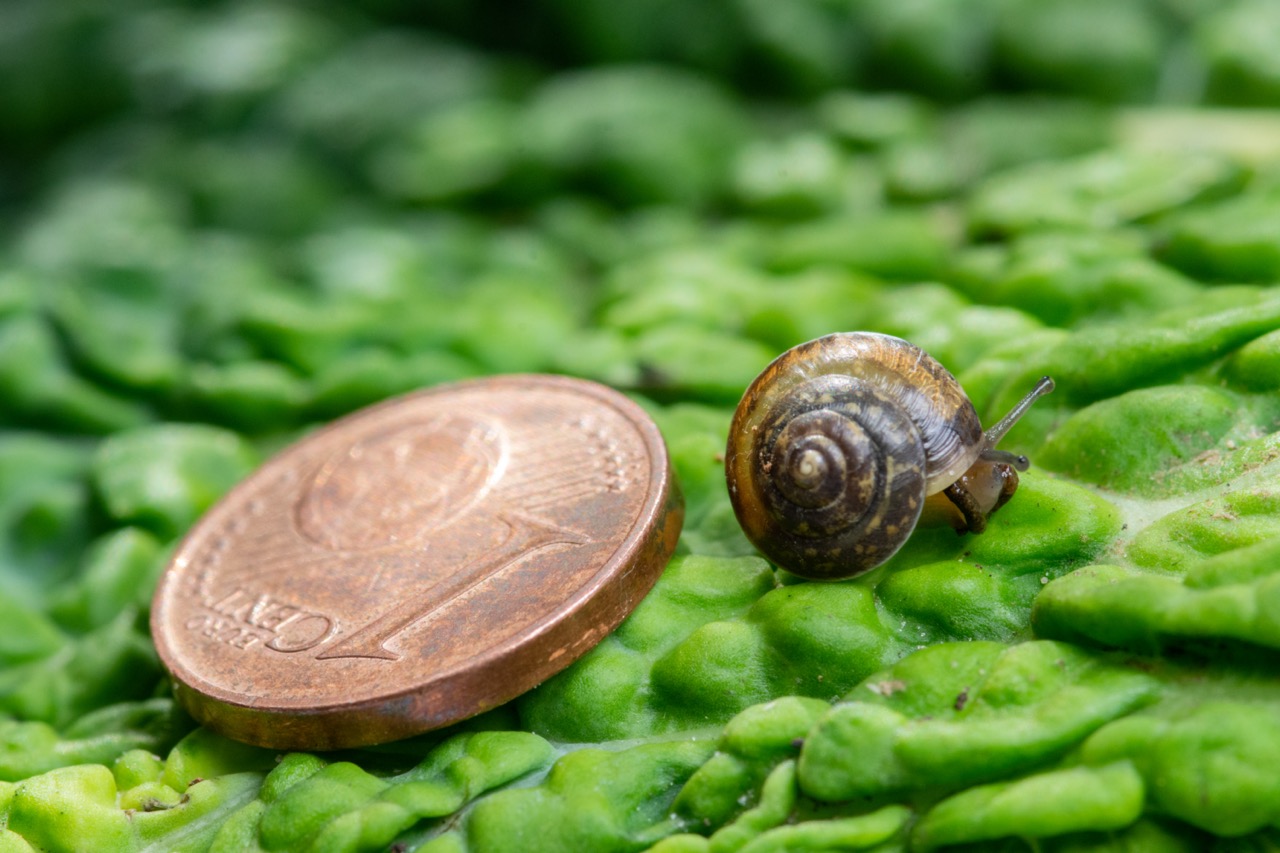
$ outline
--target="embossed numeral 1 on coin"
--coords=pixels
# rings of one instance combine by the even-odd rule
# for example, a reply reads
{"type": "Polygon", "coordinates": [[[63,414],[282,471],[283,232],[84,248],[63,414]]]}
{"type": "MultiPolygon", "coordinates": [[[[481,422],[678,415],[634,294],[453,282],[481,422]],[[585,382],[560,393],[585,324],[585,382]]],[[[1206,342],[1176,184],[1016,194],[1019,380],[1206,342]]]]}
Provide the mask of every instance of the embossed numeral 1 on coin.
{"type": "Polygon", "coordinates": [[[446,605],[479,583],[543,549],[556,545],[579,545],[590,541],[588,537],[516,512],[503,512],[498,517],[507,525],[508,533],[500,547],[478,556],[455,570],[454,574],[430,590],[430,597],[405,601],[368,624],[336,642],[316,656],[320,660],[353,657],[398,660],[402,654],[386,648],[386,644],[398,634],[446,605]]]}

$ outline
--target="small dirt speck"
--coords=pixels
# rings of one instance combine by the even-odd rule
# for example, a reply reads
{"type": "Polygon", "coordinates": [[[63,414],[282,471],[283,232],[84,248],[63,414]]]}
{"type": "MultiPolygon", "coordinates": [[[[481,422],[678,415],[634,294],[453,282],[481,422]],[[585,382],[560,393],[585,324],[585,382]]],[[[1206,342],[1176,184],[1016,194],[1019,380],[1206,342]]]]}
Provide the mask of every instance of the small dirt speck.
{"type": "Polygon", "coordinates": [[[887,697],[899,692],[905,691],[907,687],[906,683],[900,680],[887,680],[868,684],[867,688],[876,694],[887,697]]]}

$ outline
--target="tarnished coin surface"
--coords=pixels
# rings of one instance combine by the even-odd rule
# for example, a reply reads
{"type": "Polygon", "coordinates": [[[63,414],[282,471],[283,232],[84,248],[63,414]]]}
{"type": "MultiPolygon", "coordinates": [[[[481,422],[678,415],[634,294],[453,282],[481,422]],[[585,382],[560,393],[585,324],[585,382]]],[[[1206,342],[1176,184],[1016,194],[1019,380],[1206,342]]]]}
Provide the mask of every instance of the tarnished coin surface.
{"type": "Polygon", "coordinates": [[[161,659],[174,677],[177,698],[199,721],[231,737],[273,748],[328,749],[380,743],[453,723],[508,701],[556,673],[593,647],[628,614],[655,582],[675,546],[684,514],[661,435],[644,411],[615,391],[589,381],[522,374],[443,386],[385,402],[339,420],[276,455],[215,505],[180,544],[153,599],[152,632],[161,659]]]}

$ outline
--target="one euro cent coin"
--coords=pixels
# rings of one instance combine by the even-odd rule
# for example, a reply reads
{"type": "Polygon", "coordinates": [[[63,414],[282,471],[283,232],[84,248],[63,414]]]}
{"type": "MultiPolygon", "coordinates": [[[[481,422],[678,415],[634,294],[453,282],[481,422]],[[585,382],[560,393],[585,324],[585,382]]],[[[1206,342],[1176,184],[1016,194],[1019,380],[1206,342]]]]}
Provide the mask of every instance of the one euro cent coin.
{"type": "Polygon", "coordinates": [[[271,748],[323,750],[381,743],[458,722],[517,697],[580,658],[625,618],[655,582],[674,549],[684,516],[659,429],[642,409],[617,392],[595,383],[562,377],[523,374],[452,384],[400,397],[347,416],[280,452],[230,492],[200,520],[174,553],[154,596],[150,629],[180,703],[202,724],[236,739],[271,748]]]}

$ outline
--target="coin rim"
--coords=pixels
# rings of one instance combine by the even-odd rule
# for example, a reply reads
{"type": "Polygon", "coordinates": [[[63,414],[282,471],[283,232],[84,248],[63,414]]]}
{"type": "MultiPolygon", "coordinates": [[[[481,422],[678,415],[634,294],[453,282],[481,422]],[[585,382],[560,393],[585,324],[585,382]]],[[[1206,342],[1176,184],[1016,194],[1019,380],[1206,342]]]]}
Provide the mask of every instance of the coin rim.
{"type": "Polygon", "coordinates": [[[348,414],[279,450],[213,505],[184,536],[170,558],[153,594],[150,622],[152,638],[159,657],[172,678],[175,698],[197,721],[222,734],[260,746],[319,750],[367,746],[414,735],[461,721],[508,702],[570,665],[611,632],[650,590],[673,553],[683,522],[683,502],[662,434],[648,413],[619,391],[593,381],[548,374],[509,374],[442,384],[390,398],[348,414]],[[240,498],[290,454],[377,413],[422,399],[461,391],[503,389],[520,390],[537,387],[581,393],[617,410],[636,429],[650,457],[645,496],[626,536],[594,574],[557,607],[517,634],[422,682],[352,703],[332,702],[300,708],[280,708],[234,698],[240,695],[209,682],[182,662],[167,638],[176,629],[163,624],[179,610],[167,603],[182,571],[177,564],[209,525],[242,502],[240,498]],[[423,707],[444,693],[444,708],[423,707]],[[456,701],[465,696],[476,697],[470,702],[456,701]]]}

